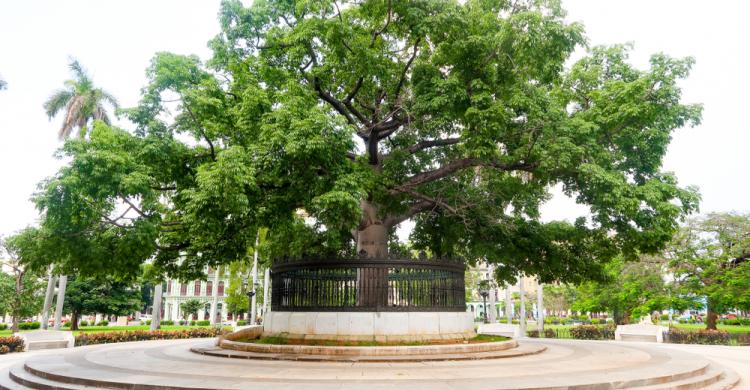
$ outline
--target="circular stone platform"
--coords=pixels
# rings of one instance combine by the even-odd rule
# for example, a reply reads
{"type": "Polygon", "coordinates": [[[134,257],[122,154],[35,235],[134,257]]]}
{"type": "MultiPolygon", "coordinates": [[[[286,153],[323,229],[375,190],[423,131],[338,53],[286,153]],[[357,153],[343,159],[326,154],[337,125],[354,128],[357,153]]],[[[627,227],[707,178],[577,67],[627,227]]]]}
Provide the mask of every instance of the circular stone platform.
{"type": "Polygon", "coordinates": [[[97,387],[153,389],[363,389],[494,389],[611,389],[629,388],[652,389],[729,389],[739,380],[735,373],[699,356],[673,350],[625,343],[557,340],[521,340],[518,348],[541,346],[547,348],[541,353],[505,359],[392,363],[320,361],[316,362],[230,359],[196,354],[189,350],[194,347],[210,348],[213,339],[138,342],[80,347],[53,355],[42,355],[29,358],[25,363],[0,374],[0,388],[11,389],[39,388],[82,389],[86,386],[97,387]]]}

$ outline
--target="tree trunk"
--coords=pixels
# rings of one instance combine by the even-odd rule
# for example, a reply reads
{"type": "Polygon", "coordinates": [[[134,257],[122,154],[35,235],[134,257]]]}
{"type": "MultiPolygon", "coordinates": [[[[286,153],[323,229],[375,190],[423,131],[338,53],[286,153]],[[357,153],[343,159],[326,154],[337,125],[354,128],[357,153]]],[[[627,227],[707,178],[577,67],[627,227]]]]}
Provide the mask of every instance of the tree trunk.
{"type": "MultiPolygon", "coordinates": [[[[357,251],[362,257],[383,259],[388,257],[388,229],[378,214],[378,206],[364,200],[361,204],[363,212],[363,219],[357,232],[357,251]]],[[[388,306],[388,291],[387,268],[360,268],[357,275],[358,284],[357,293],[357,305],[376,308],[388,306]]]]}
{"type": "Polygon", "coordinates": [[[706,329],[711,330],[717,330],[717,322],[718,314],[711,309],[710,305],[709,303],[709,307],[707,310],[706,329]]]}
{"type": "Polygon", "coordinates": [[[23,272],[16,272],[15,288],[16,294],[14,298],[13,310],[12,311],[13,315],[12,324],[12,330],[14,333],[19,331],[19,327],[21,304],[22,284],[23,272]]]}
{"type": "Polygon", "coordinates": [[[77,310],[73,310],[71,314],[71,328],[70,326],[71,331],[75,331],[79,329],[78,326],[78,322],[80,314],[77,310]]]}

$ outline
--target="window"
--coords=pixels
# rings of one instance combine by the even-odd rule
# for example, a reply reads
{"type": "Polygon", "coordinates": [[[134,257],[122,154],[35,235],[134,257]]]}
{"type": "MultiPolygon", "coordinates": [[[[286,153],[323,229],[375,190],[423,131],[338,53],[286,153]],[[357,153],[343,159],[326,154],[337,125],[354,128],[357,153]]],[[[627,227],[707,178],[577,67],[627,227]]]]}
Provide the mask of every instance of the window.
{"type": "Polygon", "coordinates": [[[185,283],[181,283],[180,286],[180,295],[182,296],[186,296],[187,294],[187,284],[185,283]]]}
{"type": "Polygon", "coordinates": [[[220,281],[218,285],[218,292],[217,290],[218,296],[223,296],[224,294],[224,282],[222,281],[220,281]]]}
{"type": "Polygon", "coordinates": [[[167,294],[171,294],[172,288],[172,283],[173,282],[169,281],[167,283],[167,294]]]}
{"type": "Polygon", "coordinates": [[[206,295],[208,296],[212,296],[212,289],[213,285],[212,281],[208,281],[206,287],[206,295]]]}
{"type": "Polygon", "coordinates": [[[194,288],[194,296],[200,296],[201,290],[201,282],[199,281],[195,281],[194,288]]]}

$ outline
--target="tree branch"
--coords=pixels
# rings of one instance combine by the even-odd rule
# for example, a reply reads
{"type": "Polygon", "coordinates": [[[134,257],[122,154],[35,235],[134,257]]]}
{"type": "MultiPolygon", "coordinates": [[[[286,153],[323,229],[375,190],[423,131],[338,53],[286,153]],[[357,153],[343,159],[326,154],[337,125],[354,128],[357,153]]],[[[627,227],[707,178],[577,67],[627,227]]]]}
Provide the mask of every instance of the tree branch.
{"type": "Polygon", "coordinates": [[[407,182],[389,191],[398,193],[400,188],[407,187],[413,187],[440,179],[467,168],[479,166],[491,167],[503,171],[530,171],[538,165],[535,163],[525,163],[521,162],[512,164],[507,164],[496,161],[487,161],[477,158],[466,158],[455,160],[437,169],[420,173],[412,176],[407,182]]]}
{"type": "Polygon", "coordinates": [[[190,116],[197,126],[199,131],[202,136],[207,142],[209,146],[212,159],[215,161],[216,157],[214,146],[212,142],[206,134],[205,130],[202,125],[198,120],[190,108],[189,104],[187,104],[183,97],[182,101],[184,106],[188,112],[190,116]]]}
{"type": "Polygon", "coordinates": [[[386,217],[383,223],[388,227],[392,227],[422,212],[433,209],[436,207],[434,203],[426,200],[423,200],[418,202],[411,205],[408,211],[402,214],[398,215],[390,216],[386,217]]]}
{"type": "Polygon", "coordinates": [[[452,138],[420,141],[416,144],[409,147],[405,150],[410,154],[413,154],[417,152],[428,148],[445,146],[457,144],[457,143],[461,142],[461,137],[452,138]]]}

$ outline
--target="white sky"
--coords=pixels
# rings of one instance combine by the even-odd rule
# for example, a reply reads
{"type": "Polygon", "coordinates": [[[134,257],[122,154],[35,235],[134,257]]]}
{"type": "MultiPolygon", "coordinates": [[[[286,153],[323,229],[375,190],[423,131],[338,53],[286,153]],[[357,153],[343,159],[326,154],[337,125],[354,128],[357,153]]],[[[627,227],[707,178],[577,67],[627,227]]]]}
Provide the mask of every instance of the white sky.
{"type": "MultiPolygon", "coordinates": [[[[113,93],[125,108],[137,104],[140,89],[145,83],[145,70],[154,52],[167,51],[183,54],[197,54],[206,60],[211,55],[205,44],[218,32],[218,0],[100,1],[0,0],[0,76],[8,82],[8,89],[0,92],[0,235],[10,234],[36,221],[37,213],[29,198],[41,180],[55,173],[61,164],[52,154],[60,145],[56,137],[61,118],[48,122],[42,107],[44,100],[69,77],[67,66],[68,56],[75,56],[90,71],[96,84],[113,93]]],[[[697,128],[678,130],[665,160],[665,170],[675,171],[682,185],[699,185],[703,198],[700,211],[746,211],[750,185],[745,175],[750,163],[748,122],[745,117],[746,91],[750,90],[750,25],[746,19],[750,9],[750,2],[732,1],[652,0],[648,1],[563,0],[571,21],[583,21],[591,44],[634,43],[633,62],[644,67],[650,54],[661,51],[674,56],[693,56],[698,61],[689,80],[684,83],[684,102],[705,104],[703,124],[697,128]]],[[[586,211],[569,199],[558,196],[543,207],[544,220],[573,219],[586,211]]]]}

